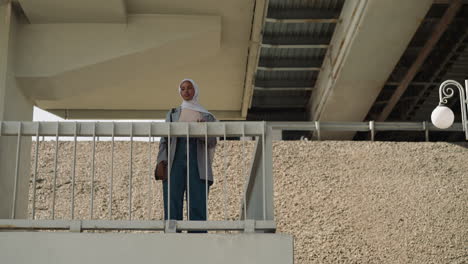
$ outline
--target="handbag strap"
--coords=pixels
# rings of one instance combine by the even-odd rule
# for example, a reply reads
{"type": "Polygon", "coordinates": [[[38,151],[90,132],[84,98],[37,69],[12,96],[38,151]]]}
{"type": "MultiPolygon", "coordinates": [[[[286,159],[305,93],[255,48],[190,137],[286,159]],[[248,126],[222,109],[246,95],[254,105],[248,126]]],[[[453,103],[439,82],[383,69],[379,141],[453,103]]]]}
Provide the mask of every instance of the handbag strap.
{"type": "Polygon", "coordinates": [[[170,122],[172,122],[172,114],[175,112],[175,108],[173,108],[171,109],[170,118],[170,122]]]}

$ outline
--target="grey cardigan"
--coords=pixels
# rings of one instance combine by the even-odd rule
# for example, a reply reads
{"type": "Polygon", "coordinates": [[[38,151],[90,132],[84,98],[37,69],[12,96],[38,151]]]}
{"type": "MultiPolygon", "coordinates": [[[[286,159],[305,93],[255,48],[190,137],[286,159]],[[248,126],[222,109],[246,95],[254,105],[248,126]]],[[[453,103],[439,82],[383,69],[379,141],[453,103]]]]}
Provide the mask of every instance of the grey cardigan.
{"type": "MultiPolygon", "coordinates": [[[[216,137],[208,137],[208,162],[207,167],[205,161],[205,142],[204,138],[198,138],[197,143],[197,160],[198,168],[200,179],[205,180],[208,175],[208,179],[212,184],[213,180],[213,173],[212,169],[213,155],[209,155],[214,152],[217,142],[216,137]],[[208,170],[206,171],[206,166],[208,170]]],[[[163,160],[167,161],[167,138],[161,138],[159,146],[159,151],[157,160],[157,164],[163,160]]],[[[173,110],[168,111],[165,121],[168,122],[178,122],[181,112],[181,107],[179,106],[173,110]]],[[[170,144],[170,163],[172,168],[174,159],[177,143],[177,137],[171,137],[170,144]]],[[[216,122],[217,120],[210,114],[205,113],[201,113],[203,119],[207,122],[216,122]]]]}

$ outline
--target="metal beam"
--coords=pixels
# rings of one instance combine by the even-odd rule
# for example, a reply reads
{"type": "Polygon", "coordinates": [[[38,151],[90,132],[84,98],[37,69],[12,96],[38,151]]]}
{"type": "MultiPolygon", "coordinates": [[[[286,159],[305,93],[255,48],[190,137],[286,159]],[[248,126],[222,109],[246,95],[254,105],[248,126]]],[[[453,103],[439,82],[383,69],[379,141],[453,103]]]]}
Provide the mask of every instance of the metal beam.
{"type": "Polygon", "coordinates": [[[319,19],[323,19],[338,18],[340,14],[341,8],[342,7],[338,7],[332,10],[312,8],[281,8],[283,7],[278,8],[270,6],[268,12],[268,18],[285,19],[292,19],[290,18],[299,19],[310,18],[319,19]]]}
{"type": "Polygon", "coordinates": [[[251,107],[254,89],[254,81],[255,75],[260,57],[261,45],[263,37],[262,30],[265,23],[265,19],[267,15],[269,0],[255,0],[254,16],[252,19],[252,28],[250,36],[250,43],[247,60],[245,76],[244,81],[244,89],[241,110],[241,117],[246,118],[248,110],[251,107]]]}
{"type": "MultiPolygon", "coordinates": [[[[453,2],[453,0],[434,0],[434,4],[449,4],[453,2]]],[[[468,0],[463,0],[463,2],[462,0],[463,4],[468,4],[468,0]]]]}
{"type": "Polygon", "coordinates": [[[323,19],[319,18],[315,19],[280,19],[270,18],[266,18],[266,20],[265,21],[269,23],[336,23],[340,20],[336,19],[323,19]]]}
{"type": "MultiPolygon", "coordinates": [[[[433,85],[438,85],[441,83],[433,82],[412,82],[408,85],[420,86],[433,85]]],[[[384,84],[387,86],[398,86],[402,84],[402,82],[388,82],[384,84]]]]}
{"type": "Polygon", "coordinates": [[[264,88],[266,87],[259,87],[257,86],[253,89],[256,91],[311,91],[312,89],[312,87],[270,87],[264,88]]]}
{"type": "Polygon", "coordinates": [[[271,87],[304,87],[308,88],[314,85],[315,81],[315,79],[309,80],[289,79],[280,80],[276,79],[271,80],[265,79],[257,79],[255,82],[255,86],[268,88],[271,87]]]}
{"type": "Polygon", "coordinates": [[[254,107],[258,109],[269,109],[273,110],[288,109],[304,109],[305,106],[304,105],[294,104],[284,104],[280,105],[266,104],[260,104],[254,103],[253,106],[254,107]]]}
{"type": "Polygon", "coordinates": [[[256,108],[252,108],[249,112],[248,118],[253,121],[256,120],[262,121],[260,120],[279,121],[283,120],[300,121],[306,121],[306,113],[304,108],[298,108],[290,109],[286,108],[274,109],[256,108]]]}
{"type": "Polygon", "coordinates": [[[444,15],[436,27],[421,51],[419,53],[417,58],[410,68],[400,84],[395,91],[387,104],[377,119],[377,121],[385,121],[388,117],[403,94],[406,90],[408,86],[415,76],[419,71],[424,62],[431,52],[437,43],[440,38],[454,18],[462,5],[462,0],[454,0],[450,5],[446,11],[444,15]]]}
{"type": "Polygon", "coordinates": [[[258,67],[257,70],[268,71],[319,71],[322,69],[319,67],[258,67]]]}
{"type": "Polygon", "coordinates": [[[280,34],[274,33],[265,33],[262,40],[262,44],[271,45],[295,45],[293,46],[302,45],[329,45],[331,39],[331,35],[323,36],[317,36],[313,34],[309,35],[299,36],[292,34],[284,33],[280,34]]]}
{"type": "MultiPolygon", "coordinates": [[[[419,98],[416,96],[412,96],[410,97],[405,97],[400,99],[400,101],[409,101],[419,98]]],[[[390,101],[386,100],[381,100],[383,101],[377,101],[373,104],[375,105],[379,105],[386,104],[390,101]]]]}
{"type": "Polygon", "coordinates": [[[300,45],[282,45],[264,44],[262,42],[261,47],[264,48],[285,48],[298,49],[311,48],[324,49],[328,48],[329,45],[327,44],[318,44],[300,45]]]}
{"type": "Polygon", "coordinates": [[[323,57],[319,58],[301,57],[285,57],[281,58],[273,57],[262,57],[259,62],[259,66],[264,67],[310,67],[321,68],[321,66],[323,62],[323,57]]]}

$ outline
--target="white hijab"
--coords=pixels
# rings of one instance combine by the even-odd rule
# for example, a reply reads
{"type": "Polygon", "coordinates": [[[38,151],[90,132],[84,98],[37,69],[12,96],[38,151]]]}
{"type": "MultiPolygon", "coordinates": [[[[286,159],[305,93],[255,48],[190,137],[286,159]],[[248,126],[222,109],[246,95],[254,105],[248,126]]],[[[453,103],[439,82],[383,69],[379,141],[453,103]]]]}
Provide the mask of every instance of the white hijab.
{"type": "Polygon", "coordinates": [[[182,109],[186,108],[189,109],[203,113],[206,113],[211,114],[211,113],[199,104],[198,101],[199,89],[197,84],[191,79],[183,79],[180,83],[178,87],[179,94],[180,96],[181,90],[180,85],[181,87],[182,83],[187,81],[191,82],[194,88],[195,92],[194,96],[193,96],[192,100],[188,101],[183,100],[181,107],[182,109]]]}

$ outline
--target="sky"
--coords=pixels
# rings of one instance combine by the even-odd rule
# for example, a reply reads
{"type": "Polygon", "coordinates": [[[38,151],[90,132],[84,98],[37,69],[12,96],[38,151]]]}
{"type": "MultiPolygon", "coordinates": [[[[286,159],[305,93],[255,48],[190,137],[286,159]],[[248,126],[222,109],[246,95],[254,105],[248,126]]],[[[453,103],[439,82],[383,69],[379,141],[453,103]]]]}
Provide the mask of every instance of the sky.
{"type": "Polygon", "coordinates": [[[34,105],[33,116],[33,121],[65,121],[65,120],[55,115],[41,109],[35,106],[34,105]]]}

